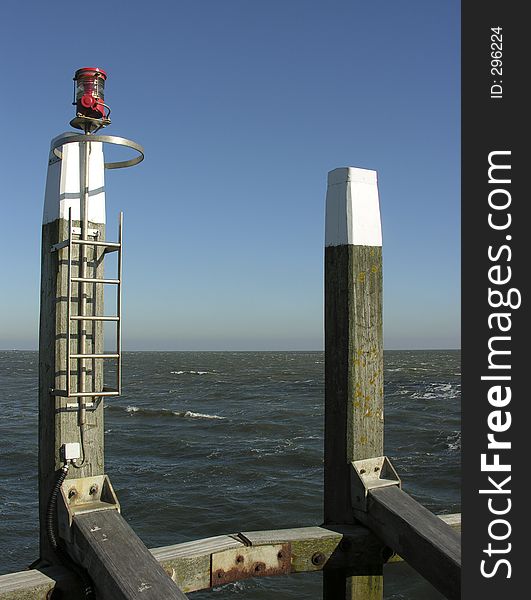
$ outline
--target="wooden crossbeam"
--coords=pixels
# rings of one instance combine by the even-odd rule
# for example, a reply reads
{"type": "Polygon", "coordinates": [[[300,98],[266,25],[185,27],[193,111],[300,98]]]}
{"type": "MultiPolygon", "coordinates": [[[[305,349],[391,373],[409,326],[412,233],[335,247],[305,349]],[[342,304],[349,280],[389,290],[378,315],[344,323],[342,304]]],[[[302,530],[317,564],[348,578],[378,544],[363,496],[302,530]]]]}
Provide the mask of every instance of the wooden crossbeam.
{"type": "MultiPolygon", "coordinates": [[[[291,573],[302,573],[322,570],[324,567],[351,568],[360,561],[360,557],[366,554],[371,537],[367,529],[361,526],[346,527],[330,529],[323,527],[313,527],[237,533],[196,540],[149,550],[154,558],[172,578],[183,592],[191,592],[210,588],[212,579],[211,568],[214,557],[227,550],[245,548],[248,544],[256,546],[289,543],[291,552],[291,573]],[[346,539],[348,544],[342,543],[346,539]]],[[[75,586],[75,577],[64,567],[49,567],[39,571],[34,569],[0,576],[0,600],[47,600],[52,590],[59,588],[62,592],[62,598],[69,600],[67,592],[75,586]]],[[[437,517],[453,528],[457,533],[460,529],[461,521],[459,513],[437,517]]],[[[402,560],[398,554],[389,559],[393,563],[402,560]]]]}
{"type": "Polygon", "coordinates": [[[99,599],[104,600],[184,600],[186,596],[171,579],[117,510],[100,510],[74,516],[73,524],[73,542],[79,558],[92,579],[99,599]]]}
{"type": "Polygon", "coordinates": [[[460,591],[461,577],[461,550],[460,535],[455,529],[432,513],[397,486],[372,489],[368,492],[367,511],[355,511],[356,517],[405,560],[447,598],[451,600],[458,600],[462,597],[460,591]]]}

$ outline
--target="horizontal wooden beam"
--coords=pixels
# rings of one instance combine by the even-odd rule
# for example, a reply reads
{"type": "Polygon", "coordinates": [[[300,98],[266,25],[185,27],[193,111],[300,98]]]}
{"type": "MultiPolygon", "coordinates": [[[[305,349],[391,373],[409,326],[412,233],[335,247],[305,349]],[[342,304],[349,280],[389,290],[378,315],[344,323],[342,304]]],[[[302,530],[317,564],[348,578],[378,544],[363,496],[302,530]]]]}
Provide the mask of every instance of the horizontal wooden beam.
{"type": "MultiPolygon", "coordinates": [[[[310,527],[264,531],[244,532],[207,538],[154,549],[150,550],[154,557],[184,593],[210,588],[212,583],[211,565],[214,557],[228,550],[241,550],[245,548],[286,544],[290,545],[292,573],[319,571],[325,567],[351,567],[369,557],[366,546],[374,540],[365,527],[352,526],[335,530],[320,527],[310,527]]],[[[69,571],[60,567],[51,567],[40,570],[30,570],[0,576],[0,600],[47,600],[50,591],[57,588],[63,591],[62,599],[68,600],[68,590],[72,590],[75,580],[69,571]]],[[[439,516],[442,520],[459,532],[461,523],[460,514],[439,516]]],[[[395,554],[389,562],[401,561],[401,557],[395,554]]]]}
{"type": "Polygon", "coordinates": [[[459,532],[432,513],[397,486],[369,489],[366,512],[355,510],[356,517],[378,536],[378,538],[396,552],[448,599],[457,600],[461,599],[461,545],[459,532]]]}

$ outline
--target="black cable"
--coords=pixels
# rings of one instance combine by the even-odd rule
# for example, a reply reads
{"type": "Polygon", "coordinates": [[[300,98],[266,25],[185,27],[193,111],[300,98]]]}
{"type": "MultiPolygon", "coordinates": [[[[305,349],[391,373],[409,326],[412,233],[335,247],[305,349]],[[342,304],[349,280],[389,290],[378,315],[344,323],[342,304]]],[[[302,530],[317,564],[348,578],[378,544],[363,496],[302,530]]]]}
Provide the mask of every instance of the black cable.
{"type": "Polygon", "coordinates": [[[81,581],[83,589],[83,597],[88,600],[95,600],[93,584],[85,570],[75,563],[64,548],[60,543],[56,534],[56,517],[57,499],[62,485],[67,476],[70,464],[66,463],[60,470],[59,474],[50,495],[46,516],[46,529],[49,541],[54,551],[65,566],[76,573],[81,581]]]}
{"type": "Polygon", "coordinates": [[[61,469],[58,477],[50,495],[46,516],[46,527],[49,541],[55,552],[59,546],[55,531],[55,518],[57,502],[57,497],[61,487],[68,474],[69,466],[67,462],[61,469]]]}

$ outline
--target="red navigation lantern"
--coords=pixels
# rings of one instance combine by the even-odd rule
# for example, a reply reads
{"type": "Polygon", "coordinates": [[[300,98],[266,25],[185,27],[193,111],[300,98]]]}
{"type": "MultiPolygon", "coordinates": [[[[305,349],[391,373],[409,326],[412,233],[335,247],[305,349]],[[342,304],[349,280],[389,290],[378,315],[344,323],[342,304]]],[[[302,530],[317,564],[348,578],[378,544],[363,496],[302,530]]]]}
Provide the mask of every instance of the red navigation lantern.
{"type": "Polygon", "coordinates": [[[76,70],[74,77],[74,104],[76,105],[77,113],[76,117],[71,122],[71,126],[84,130],[88,133],[110,124],[109,114],[111,109],[104,103],[104,88],[107,75],[103,69],[97,68],[86,67],[76,70]]]}

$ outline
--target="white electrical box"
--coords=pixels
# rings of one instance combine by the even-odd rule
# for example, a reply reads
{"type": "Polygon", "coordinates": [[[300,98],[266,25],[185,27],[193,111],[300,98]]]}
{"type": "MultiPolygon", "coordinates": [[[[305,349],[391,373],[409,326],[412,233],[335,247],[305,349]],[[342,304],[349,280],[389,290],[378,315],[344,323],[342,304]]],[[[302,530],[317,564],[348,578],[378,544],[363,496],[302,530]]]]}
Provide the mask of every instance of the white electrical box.
{"type": "Polygon", "coordinates": [[[80,445],[77,441],[73,443],[67,443],[63,444],[61,448],[62,452],[62,457],[64,461],[71,460],[75,460],[80,458],[81,454],[80,449],[80,445]]]}

